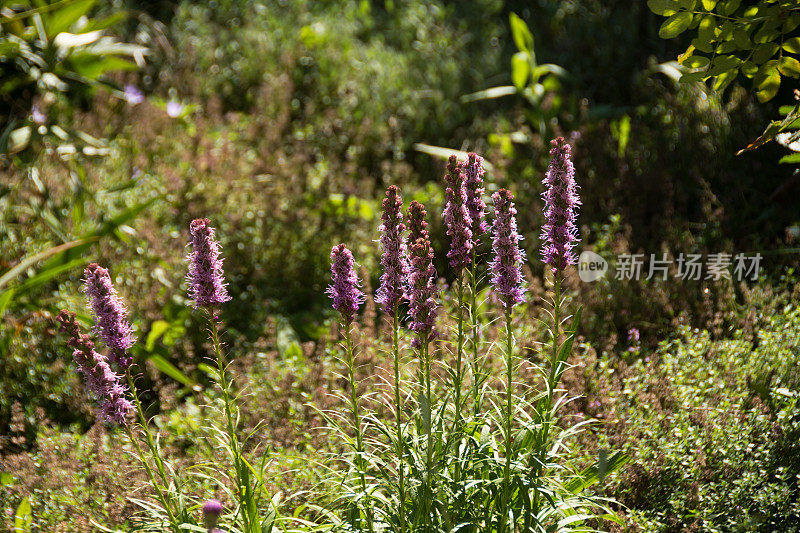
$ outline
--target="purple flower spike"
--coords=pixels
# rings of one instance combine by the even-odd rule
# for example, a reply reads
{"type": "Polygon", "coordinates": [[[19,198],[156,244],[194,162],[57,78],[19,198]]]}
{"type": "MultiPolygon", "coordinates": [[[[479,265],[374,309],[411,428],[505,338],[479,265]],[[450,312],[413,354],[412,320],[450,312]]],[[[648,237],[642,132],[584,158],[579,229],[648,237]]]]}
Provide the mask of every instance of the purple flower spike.
{"type": "Polygon", "coordinates": [[[438,291],[435,283],[436,271],[433,265],[433,253],[425,219],[426,211],[420,202],[412,201],[409,210],[410,240],[409,250],[410,260],[410,271],[408,282],[409,314],[411,318],[410,329],[418,333],[418,338],[414,342],[415,346],[429,342],[435,338],[436,298],[438,291]]]}
{"type": "Polygon", "coordinates": [[[130,358],[127,354],[127,350],[135,343],[135,337],[131,326],[127,318],[127,310],[112,283],[108,270],[93,262],[84,270],[85,278],[84,291],[89,299],[89,303],[95,322],[95,331],[102,339],[110,351],[111,361],[117,363],[123,368],[127,368],[130,363],[130,358]]]}
{"type": "Polygon", "coordinates": [[[333,301],[333,308],[341,313],[348,325],[361,305],[365,300],[365,296],[360,289],[360,283],[354,268],[355,263],[351,252],[343,243],[333,247],[331,254],[331,261],[332,283],[326,291],[333,301]]]}
{"type": "Polygon", "coordinates": [[[98,416],[101,420],[125,426],[128,413],[132,412],[133,406],[125,397],[127,389],[122,381],[122,377],[113,371],[105,356],[96,351],[93,343],[89,336],[80,332],[80,328],[75,319],[75,314],[62,309],[57,318],[61,331],[66,332],[70,338],[67,344],[74,349],[73,356],[80,372],[83,376],[88,391],[99,402],[98,416]]]}
{"type": "Polygon", "coordinates": [[[515,305],[524,301],[524,291],[521,267],[524,257],[524,251],[520,249],[519,244],[521,237],[517,232],[516,213],[511,192],[505,189],[501,189],[492,196],[495,209],[495,218],[492,230],[494,258],[491,264],[492,280],[493,288],[503,306],[509,309],[515,305]]]}
{"type": "Polygon", "coordinates": [[[213,306],[221,304],[231,299],[227,292],[227,285],[224,280],[223,265],[220,246],[215,237],[215,232],[208,219],[196,219],[190,224],[191,243],[191,251],[187,257],[189,268],[187,278],[189,285],[189,293],[194,302],[194,308],[213,306]]]}
{"type": "Polygon", "coordinates": [[[210,531],[216,526],[223,511],[223,505],[217,499],[212,499],[205,502],[202,506],[203,522],[205,527],[210,531]]]}
{"type": "Polygon", "coordinates": [[[467,193],[467,206],[472,223],[472,236],[475,241],[479,235],[487,232],[489,228],[485,218],[485,214],[486,206],[483,200],[484,188],[483,178],[485,171],[482,157],[474,153],[470,152],[467,160],[463,165],[465,176],[465,186],[467,193]]]}
{"type": "Polygon", "coordinates": [[[452,155],[448,161],[446,180],[448,184],[446,191],[446,197],[447,201],[444,213],[445,223],[448,227],[447,234],[450,238],[450,249],[447,255],[450,261],[450,265],[458,272],[464,267],[470,264],[473,245],[471,228],[472,222],[467,205],[467,191],[464,184],[466,176],[462,170],[462,166],[458,164],[456,156],[452,155]]]}
{"type": "Polygon", "coordinates": [[[551,159],[546,176],[542,182],[548,187],[543,194],[545,219],[541,237],[543,241],[542,254],[544,263],[550,265],[554,274],[561,272],[569,265],[578,262],[573,249],[578,241],[578,232],[575,222],[577,218],[577,207],[581,205],[574,176],[574,169],[571,159],[571,148],[563,138],[559,137],[551,142],[552,148],[550,152],[551,159]]]}
{"type": "Polygon", "coordinates": [[[404,239],[405,224],[403,224],[402,201],[399,188],[393,185],[386,190],[386,197],[383,201],[382,223],[379,229],[381,233],[380,244],[383,251],[381,262],[383,273],[380,279],[380,286],[377,292],[376,302],[381,305],[384,313],[393,317],[396,312],[397,306],[404,295],[404,285],[408,272],[408,268],[406,256],[406,246],[404,239]]]}

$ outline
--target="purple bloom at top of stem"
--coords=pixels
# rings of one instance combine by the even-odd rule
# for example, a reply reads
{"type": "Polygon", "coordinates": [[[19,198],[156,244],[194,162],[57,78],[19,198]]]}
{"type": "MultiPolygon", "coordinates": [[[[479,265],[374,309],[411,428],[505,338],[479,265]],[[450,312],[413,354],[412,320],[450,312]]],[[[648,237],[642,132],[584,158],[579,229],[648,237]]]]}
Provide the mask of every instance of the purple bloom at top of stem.
{"type": "Polygon", "coordinates": [[[124,88],[124,97],[128,104],[135,106],[145,101],[145,97],[142,91],[137,87],[131,84],[127,84],[124,88]]]}
{"type": "Polygon", "coordinates": [[[223,511],[223,507],[222,503],[215,499],[211,499],[203,503],[201,509],[203,516],[203,522],[205,527],[211,530],[215,527],[219,520],[219,518],[223,511]]]}
{"type": "Polygon", "coordinates": [[[506,189],[500,189],[492,196],[495,210],[495,218],[492,229],[492,245],[494,256],[491,266],[493,288],[503,306],[509,309],[515,305],[524,301],[524,292],[522,272],[521,268],[525,255],[519,244],[521,237],[517,232],[516,211],[514,206],[512,193],[506,189]]]}
{"type": "Polygon", "coordinates": [[[409,219],[410,231],[409,242],[410,270],[408,280],[409,315],[411,319],[410,328],[418,334],[418,338],[414,340],[414,345],[418,347],[422,344],[430,342],[435,337],[436,301],[438,290],[435,283],[436,271],[433,265],[434,256],[429,237],[425,219],[426,213],[423,205],[416,201],[412,201],[409,208],[409,219]]]}
{"type": "Polygon", "coordinates": [[[354,268],[355,264],[351,251],[343,244],[333,246],[331,253],[331,264],[332,282],[326,291],[333,301],[332,307],[341,313],[347,324],[351,322],[355,314],[366,298],[360,288],[360,282],[354,268]]]}
{"type": "Polygon", "coordinates": [[[132,327],[128,321],[126,308],[113,285],[108,270],[93,262],[85,270],[84,291],[87,295],[95,323],[95,331],[102,339],[110,351],[110,359],[126,369],[130,362],[130,358],[127,354],[127,350],[136,342],[132,327]]]}
{"type": "Polygon", "coordinates": [[[472,223],[467,204],[468,199],[465,184],[465,175],[463,171],[463,166],[458,164],[456,156],[451,155],[447,167],[447,173],[445,177],[448,185],[446,189],[446,206],[444,212],[445,223],[448,229],[446,233],[450,238],[450,249],[447,255],[451,265],[458,273],[464,267],[470,264],[473,246],[472,235],[472,223]]]}
{"type": "Polygon", "coordinates": [[[75,314],[62,309],[57,318],[61,330],[69,335],[68,345],[74,349],[73,356],[80,372],[83,376],[87,389],[99,401],[98,417],[104,421],[121,425],[125,425],[127,416],[132,410],[133,406],[125,396],[127,388],[122,381],[122,377],[114,372],[105,356],[95,350],[94,344],[88,335],[81,333],[80,328],[75,319],[75,314]]]}
{"type": "Polygon", "coordinates": [[[387,189],[383,205],[382,223],[378,229],[381,233],[380,244],[383,251],[381,258],[381,264],[383,271],[380,280],[380,285],[375,299],[382,307],[383,312],[391,316],[395,315],[397,306],[404,295],[404,286],[408,272],[408,268],[406,256],[406,246],[404,239],[405,225],[403,224],[402,201],[399,188],[393,185],[387,189]]]}
{"type": "Polygon", "coordinates": [[[221,256],[221,248],[215,236],[215,232],[208,219],[195,219],[190,223],[191,250],[187,257],[189,266],[187,278],[189,285],[189,293],[194,302],[194,308],[215,306],[231,300],[227,290],[227,284],[224,280],[223,263],[221,256]]]}
{"type": "Polygon", "coordinates": [[[578,262],[573,249],[578,241],[578,231],[575,223],[577,218],[577,207],[581,205],[577,190],[571,156],[571,147],[563,138],[559,137],[551,142],[551,160],[543,182],[547,190],[543,193],[545,221],[540,238],[543,240],[542,255],[544,263],[550,265],[554,274],[561,272],[569,265],[578,262]]]}
{"type": "Polygon", "coordinates": [[[485,218],[486,205],[483,200],[484,188],[483,178],[485,171],[483,163],[485,159],[473,152],[469,152],[467,161],[462,163],[465,176],[465,185],[467,193],[467,206],[472,223],[471,227],[474,241],[479,235],[487,232],[489,228],[485,218]]]}

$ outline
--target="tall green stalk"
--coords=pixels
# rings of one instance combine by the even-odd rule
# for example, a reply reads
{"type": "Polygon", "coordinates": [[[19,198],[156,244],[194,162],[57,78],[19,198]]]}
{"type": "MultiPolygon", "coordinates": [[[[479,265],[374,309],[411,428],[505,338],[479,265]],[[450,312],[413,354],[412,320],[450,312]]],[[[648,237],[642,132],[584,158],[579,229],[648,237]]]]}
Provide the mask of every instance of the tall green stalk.
{"type": "MultiPolygon", "coordinates": [[[[504,421],[505,451],[506,458],[503,479],[501,512],[498,533],[505,532],[510,507],[511,491],[511,473],[512,451],[513,444],[512,439],[513,401],[513,371],[514,367],[513,352],[513,336],[511,323],[512,311],[509,306],[505,312],[506,348],[505,352],[506,360],[506,400],[504,421]]],[[[513,522],[510,526],[510,530],[513,531],[513,522]]]]}
{"type": "Polygon", "coordinates": [[[481,393],[480,389],[483,382],[483,371],[479,360],[478,327],[479,327],[477,297],[477,279],[475,251],[473,247],[472,256],[472,260],[469,272],[470,294],[470,306],[469,311],[471,335],[471,347],[472,351],[470,361],[473,377],[472,389],[473,401],[473,412],[476,417],[480,414],[481,404],[480,397],[481,393]]]}
{"type": "Polygon", "coordinates": [[[420,338],[420,362],[423,370],[422,375],[424,390],[424,395],[427,412],[427,420],[425,412],[421,412],[426,433],[426,469],[423,496],[424,521],[425,527],[424,531],[429,532],[431,529],[431,505],[433,497],[432,488],[433,451],[432,425],[433,419],[431,376],[431,363],[429,351],[429,343],[427,339],[420,338]]]}
{"type": "MultiPolygon", "coordinates": [[[[346,364],[348,369],[348,378],[350,386],[350,407],[353,418],[356,437],[356,466],[358,470],[363,495],[367,500],[366,467],[364,460],[364,451],[363,434],[361,424],[361,420],[358,406],[357,385],[355,374],[355,359],[351,333],[351,324],[349,321],[344,324],[345,335],[346,364]]],[[[368,502],[365,508],[369,531],[373,532],[373,524],[371,507],[368,502]]]]}
{"type": "Polygon", "coordinates": [[[393,324],[392,351],[394,363],[394,393],[397,448],[398,468],[399,507],[398,512],[401,533],[405,533],[406,528],[405,505],[406,496],[405,487],[405,447],[403,439],[402,420],[403,413],[400,386],[401,379],[400,374],[399,328],[399,319],[397,306],[394,307],[393,314],[393,324]]]}
{"type": "Polygon", "coordinates": [[[237,434],[238,419],[231,390],[231,382],[227,376],[226,363],[222,350],[219,334],[219,326],[214,308],[210,307],[205,309],[208,314],[209,330],[216,359],[218,378],[217,384],[220,388],[223,395],[224,414],[229,450],[233,460],[236,488],[235,492],[241,513],[243,525],[243,532],[248,533],[261,533],[255,491],[252,485],[250,467],[242,453],[242,447],[237,434]]]}
{"type": "MultiPolygon", "coordinates": [[[[538,484],[543,477],[550,429],[553,423],[553,416],[552,407],[554,392],[561,375],[561,361],[559,361],[561,320],[561,310],[562,304],[561,287],[562,281],[561,272],[557,272],[554,281],[554,292],[551,337],[551,348],[548,377],[545,385],[547,394],[542,400],[539,411],[540,423],[541,423],[540,432],[536,439],[536,450],[532,457],[531,472],[534,485],[538,484]]],[[[532,511],[534,516],[538,516],[541,501],[538,488],[535,487],[533,493],[532,511]]],[[[525,532],[529,531],[530,525],[529,517],[525,519],[525,532]]]]}
{"type": "Polygon", "coordinates": [[[158,501],[164,507],[169,519],[171,529],[176,533],[180,533],[181,529],[179,521],[175,515],[180,512],[178,506],[173,510],[174,503],[169,493],[169,482],[163,460],[148,427],[147,421],[136,389],[134,380],[129,367],[126,373],[128,385],[133,398],[138,420],[146,437],[147,447],[155,463],[161,483],[156,478],[155,474],[130,426],[125,425],[127,434],[136,451],[140,461],[144,467],[150,483],[156,491],[158,501]]]}

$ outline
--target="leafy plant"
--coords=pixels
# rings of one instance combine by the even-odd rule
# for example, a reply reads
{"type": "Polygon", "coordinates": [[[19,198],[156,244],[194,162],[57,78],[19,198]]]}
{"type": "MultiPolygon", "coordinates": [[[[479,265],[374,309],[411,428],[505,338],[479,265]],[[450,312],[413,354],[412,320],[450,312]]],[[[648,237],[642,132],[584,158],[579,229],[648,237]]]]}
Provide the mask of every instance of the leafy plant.
{"type": "Polygon", "coordinates": [[[4,78],[0,86],[0,114],[10,118],[0,135],[0,154],[13,157],[18,163],[30,163],[36,158],[43,143],[53,144],[59,156],[69,160],[77,154],[96,155],[105,153],[105,142],[84,132],[69,127],[59,119],[69,110],[67,104],[89,96],[96,88],[111,90],[121,95],[116,86],[107,81],[107,75],[113,72],[136,70],[147,50],[142,46],[120,42],[105,32],[126,18],[123,11],[104,18],[88,18],[96,0],[65,0],[48,3],[17,0],[5,3],[0,18],[0,61],[4,78]]]}

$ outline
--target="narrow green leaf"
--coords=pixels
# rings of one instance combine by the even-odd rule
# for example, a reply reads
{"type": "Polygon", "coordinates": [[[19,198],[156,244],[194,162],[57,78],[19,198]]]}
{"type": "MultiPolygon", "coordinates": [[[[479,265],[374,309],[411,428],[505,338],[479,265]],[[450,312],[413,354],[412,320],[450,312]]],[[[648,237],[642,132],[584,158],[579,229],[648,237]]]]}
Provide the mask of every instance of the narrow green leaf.
{"type": "Polygon", "coordinates": [[[800,152],[783,156],[779,161],[779,163],[786,164],[800,164],[800,152]]]}
{"type": "Polygon", "coordinates": [[[0,276],[0,289],[12,280],[20,275],[30,267],[42,260],[62,253],[78,246],[91,243],[98,239],[96,237],[87,237],[67,243],[55,246],[36,254],[23,259],[16,265],[0,276]]]}
{"type": "Polygon", "coordinates": [[[0,293],[0,319],[5,312],[6,308],[8,308],[13,297],[15,292],[13,288],[12,288],[0,293]]]}
{"type": "Polygon", "coordinates": [[[157,369],[174,380],[179,382],[186,386],[193,387],[196,383],[192,380],[176,367],[160,355],[151,355],[148,359],[157,369]]]}

